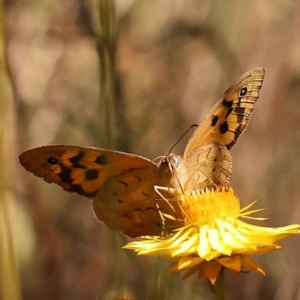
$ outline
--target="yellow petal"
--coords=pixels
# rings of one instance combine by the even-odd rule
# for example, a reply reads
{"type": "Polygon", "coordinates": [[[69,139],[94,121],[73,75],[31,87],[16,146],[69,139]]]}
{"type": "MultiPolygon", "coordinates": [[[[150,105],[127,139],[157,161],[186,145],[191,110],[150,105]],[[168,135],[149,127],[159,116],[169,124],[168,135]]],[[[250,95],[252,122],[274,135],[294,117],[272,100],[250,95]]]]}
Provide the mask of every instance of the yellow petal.
{"type": "Polygon", "coordinates": [[[213,250],[217,250],[219,246],[219,233],[217,229],[209,229],[208,232],[208,236],[210,245],[213,250]]]}
{"type": "Polygon", "coordinates": [[[173,252],[172,251],[172,255],[173,257],[183,254],[181,253],[185,253],[189,252],[194,253],[195,247],[192,246],[197,244],[196,243],[199,237],[199,236],[198,232],[191,237],[191,238],[184,242],[181,248],[179,248],[173,252]]]}
{"type": "Polygon", "coordinates": [[[206,261],[210,261],[222,255],[220,252],[216,251],[214,251],[212,250],[203,257],[206,261]]]}
{"type": "Polygon", "coordinates": [[[282,248],[281,246],[274,244],[273,245],[267,246],[260,248],[255,251],[255,254],[262,254],[276,250],[278,250],[282,248]]]}
{"type": "Polygon", "coordinates": [[[178,264],[178,270],[180,270],[184,269],[190,265],[193,259],[194,258],[190,255],[188,256],[184,256],[179,259],[178,264]]]}
{"type": "Polygon", "coordinates": [[[205,225],[200,228],[200,236],[198,249],[198,253],[200,257],[204,257],[209,253],[211,249],[208,243],[207,238],[207,226],[205,225]]]}
{"type": "Polygon", "coordinates": [[[246,206],[240,209],[240,216],[241,214],[242,213],[245,211],[246,211],[251,207],[258,201],[256,200],[246,206]]]}

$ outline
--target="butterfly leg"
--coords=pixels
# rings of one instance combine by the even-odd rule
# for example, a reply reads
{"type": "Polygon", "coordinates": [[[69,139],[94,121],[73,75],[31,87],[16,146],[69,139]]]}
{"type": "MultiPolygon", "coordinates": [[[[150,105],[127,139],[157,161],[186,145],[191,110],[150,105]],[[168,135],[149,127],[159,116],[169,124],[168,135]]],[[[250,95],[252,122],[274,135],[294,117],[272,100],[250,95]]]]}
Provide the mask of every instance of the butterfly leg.
{"type": "Polygon", "coordinates": [[[156,203],[156,206],[158,210],[159,215],[161,219],[162,224],[161,235],[161,236],[165,236],[166,232],[165,218],[162,212],[161,211],[161,210],[158,203],[156,203]]]}
{"type": "MultiPolygon", "coordinates": [[[[175,218],[172,216],[168,214],[161,213],[160,208],[159,211],[162,216],[163,216],[172,220],[175,220],[177,215],[175,209],[168,199],[160,192],[162,191],[166,191],[171,194],[174,194],[175,190],[172,188],[165,187],[161,186],[154,186],[154,189],[158,195],[162,197],[162,198],[168,205],[173,212],[175,216],[175,218]]],[[[157,205],[159,209],[159,205],[157,203],[157,205]]]]}
{"type": "MultiPolygon", "coordinates": [[[[154,189],[159,196],[165,201],[174,213],[175,217],[176,216],[176,212],[174,208],[168,200],[161,192],[162,191],[166,191],[172,194],[173,192],[174,194],[174,189],[160,186],[154,186],[154,189]]],[[[175,218],[169,214],[162,213],[161,209],[158,202],[156,202],[156,204],[160,217],[162,221],[162,235],[163,237],[166,233],[166,224],[165,219],[167,218],[173,220],[175,220],[175,218]]]]}

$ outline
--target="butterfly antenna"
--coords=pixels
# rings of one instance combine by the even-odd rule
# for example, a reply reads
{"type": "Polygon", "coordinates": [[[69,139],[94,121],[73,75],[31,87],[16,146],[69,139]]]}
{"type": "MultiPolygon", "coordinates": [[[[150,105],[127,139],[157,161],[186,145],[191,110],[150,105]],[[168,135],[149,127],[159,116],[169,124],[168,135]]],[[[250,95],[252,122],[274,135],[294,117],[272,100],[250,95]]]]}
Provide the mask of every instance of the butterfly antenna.
{"type": "Polygon", "coordinates": [[[190,126],[179,139],[170,149],[168,153],[168,155],[170,154],[173,148],[177,145],[178,145],[178,144],[185,136],[190,130],[190,129],[194,127],[198,127],[200,125],[196,124],[194,124],[190,126]]]}
{"type": "Polygon", "coordinates": [[[159,156],[153,159],[154,162],[158,160],[162,159],[166,156],[159,156]]]}

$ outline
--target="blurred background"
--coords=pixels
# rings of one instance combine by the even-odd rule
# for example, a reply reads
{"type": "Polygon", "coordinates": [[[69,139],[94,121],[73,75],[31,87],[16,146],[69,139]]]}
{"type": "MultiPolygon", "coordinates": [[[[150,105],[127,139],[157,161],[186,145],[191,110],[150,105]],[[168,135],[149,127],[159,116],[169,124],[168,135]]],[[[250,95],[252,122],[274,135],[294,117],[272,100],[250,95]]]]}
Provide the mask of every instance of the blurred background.
{"type": "MultiPolygon", "coordinates": [[[[138,300],[214,299],[204,278],[198,280],[196,275],[182,281],[181,275],[168,275],[169,263],[157,258],[140,257],[120,248],[129,240],[120,233],[111,231],[96,220],[91,208],[91,201],[77,195],[64,192],[60,187],[48,184],[28,173],[18,164],[18,155],[29,148],[50,144],[69,144],[101,147],[131,152],[151,158],[165,154],[191,124],[201,122],[215,102],[232,83],[245,72],[260,65],[266,69],[265,81],[248,128],[231,152],[234,163],[231,184],[245,205],[259,198],[257,205],[266,209],[258,215],[269,218],[262,224],[273,227],[300,223],[300,20],[300,2],[283,0],[222,1],[194,0],[63,0],[1,0],[1,54],[0,121],[0,300],[37,299],[109,299],[114,296],[126,294],[138,300]]],[[[266,269],[266,277],[254,273],[240,274],[225,271],[226,293],[229,299],[300,299],[300,237],[294,237],[281,242],[282,250],[254,258],[266,269]]],[[[189,137],[187,136],[177,147],[175,152],[181,154],[189,137]]]]}

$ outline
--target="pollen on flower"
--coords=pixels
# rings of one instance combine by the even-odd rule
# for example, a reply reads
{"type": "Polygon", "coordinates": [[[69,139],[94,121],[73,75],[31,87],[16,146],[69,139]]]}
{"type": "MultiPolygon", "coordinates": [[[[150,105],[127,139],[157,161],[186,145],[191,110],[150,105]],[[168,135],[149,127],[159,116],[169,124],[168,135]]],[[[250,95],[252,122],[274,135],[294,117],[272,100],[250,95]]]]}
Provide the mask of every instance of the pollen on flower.
{"type": "Polygon", "coordinates": [[[194,192],[188,195],[182,195],[180,205],[184,215],[189,223],[199,226],[206,224],[211,224],[217,220],[228,221],[237,219],[239,215],[240,206],[240,202],[237,196],[235,196],[234,192],[231,188],[228,192],[224,190],[216,191],[208,191],[210,190],[194,192]]]}

